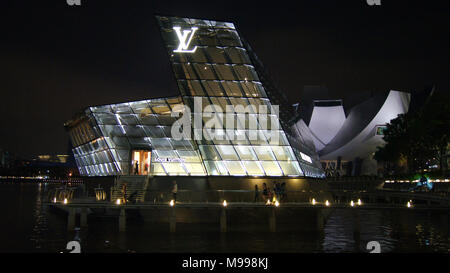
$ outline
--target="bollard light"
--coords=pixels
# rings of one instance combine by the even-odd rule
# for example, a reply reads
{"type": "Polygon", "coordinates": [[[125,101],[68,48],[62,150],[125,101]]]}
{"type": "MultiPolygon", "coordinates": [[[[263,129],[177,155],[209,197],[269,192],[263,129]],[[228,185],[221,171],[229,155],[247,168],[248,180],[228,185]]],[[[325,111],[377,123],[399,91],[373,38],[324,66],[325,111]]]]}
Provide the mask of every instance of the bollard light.
{"type": "Polygon", "coordinates": [[[223,202],[223,206],[226,207],[227,205],[227,201],[225,199],[223,202]]]}
{"type": "Polygon", "coordinates": [[[316,200],[313,198],[311,202],[313,206],[314,205],[316,204],[316,200]]]}
{"type": "Polygon", "coordinates": [[[66,199],[65,197],[63,203],[66,204],[68,203],[67,197],[66,199]]]}
{"type": "Polygon", "coordinates": [[[169,204],[171,204],[169,205],[173,207],[175,203],[174,200],[171,200],[169,204]]]}
{"type": "Polygon", "coordinates": [[[353,207],[354,206],[354,202],[355,201],[351,200],[350,205],[351,206],[353,207]]]}
{"type": "Polygon", "coordinates": [[[119,197],[116,201],[116,205],[120,205],[121,204],[121,200],[119,197]]]}
{"type": "Polygon", "coordinates": [[[329,201],[327,200],[326,199],[325,205],[328,206],[330,205],[329,201]]]}
{"type": "Polygon", "coordinates": [[[278,201],[276,199],[275,204],[276,205],[274,206],[279,207],[279,205],[280,205],[278,201]]]}
{"type": "Polygon", "coordinates": [[[362,204],[361,200],[359,198],[358,200],[358,206],[361,206],[362,204]]]}

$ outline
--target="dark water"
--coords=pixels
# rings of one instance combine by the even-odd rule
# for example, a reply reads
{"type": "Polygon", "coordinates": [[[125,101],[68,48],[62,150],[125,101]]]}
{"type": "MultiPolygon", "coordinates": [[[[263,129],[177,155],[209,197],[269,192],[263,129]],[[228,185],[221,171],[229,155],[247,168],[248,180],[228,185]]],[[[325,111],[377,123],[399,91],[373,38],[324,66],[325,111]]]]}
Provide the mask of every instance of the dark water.
{"type": "MultiPolygon", "coordinates": [[[[333,211],[322,232],[307,231],[271,233],[261,232],[230,232],[222,235],[209,225],[188,224],[187,226],[177,225],[177,229],[186,231],[169,234],[167,224],[149,224],[134,220],[128,221],[126,233],[118,233],[117,219],[105,218],[89,218],[89,229],[80,233],[82,252],[193,252],[197,253],[212,252],[216,253],[249,252],[292,252],[296,253],[313,252],[368,252],[365,245],[370,241],[378,241],[381,246],[381,252],[450,252],[450,242],[448,216],[449,211],[381,210],[359,210],[359,225],[356,221],[352,209],[342,209],[333,211]]],[[[75,233],[66,231],[66,215],[51,211],[42,203],[48,184],[23,184],[1,183],[0,188],[0,213],[1,217],[0,240],[0,252],[58,252],[65,251],[66,244],[73,239],[75,233]]]]}

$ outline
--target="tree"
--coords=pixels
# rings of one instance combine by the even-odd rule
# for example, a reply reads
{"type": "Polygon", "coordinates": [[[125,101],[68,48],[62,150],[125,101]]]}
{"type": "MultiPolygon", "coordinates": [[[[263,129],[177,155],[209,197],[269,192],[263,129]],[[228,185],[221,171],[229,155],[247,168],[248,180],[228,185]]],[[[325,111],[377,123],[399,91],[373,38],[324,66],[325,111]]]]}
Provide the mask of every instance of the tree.
{"type": "Polygon", "coordinates": [[[415,111],[410,111],[406,114],[402,114],[390,121],[384,133],[385,146],[379,147],[374,157],[378,161],[386,162],[394,165],[401,157],[405,157],[407,161],[408,171],[411,173],[426,168],[437,159],[439,163],[439,168],[443,172],[448,169],[447,162],[447,151],[449,146],[450,116],[448,95],[435,93],[424,103],[423,107],[415,111]]]}

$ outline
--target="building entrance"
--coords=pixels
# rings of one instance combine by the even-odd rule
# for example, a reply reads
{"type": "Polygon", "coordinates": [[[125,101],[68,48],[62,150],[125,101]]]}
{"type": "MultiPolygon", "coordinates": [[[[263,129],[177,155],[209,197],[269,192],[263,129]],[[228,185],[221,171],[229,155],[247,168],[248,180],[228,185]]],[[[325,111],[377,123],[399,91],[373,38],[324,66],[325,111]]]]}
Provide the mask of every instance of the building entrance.
{"type": "Polygon", "coordinates": [[[132,165],[130,169],[132,175],[148,175],[150,171],[151,155],[151,151],[145,150],[133,150],[132,153],[132,159],[131,163],[132,165]]]}

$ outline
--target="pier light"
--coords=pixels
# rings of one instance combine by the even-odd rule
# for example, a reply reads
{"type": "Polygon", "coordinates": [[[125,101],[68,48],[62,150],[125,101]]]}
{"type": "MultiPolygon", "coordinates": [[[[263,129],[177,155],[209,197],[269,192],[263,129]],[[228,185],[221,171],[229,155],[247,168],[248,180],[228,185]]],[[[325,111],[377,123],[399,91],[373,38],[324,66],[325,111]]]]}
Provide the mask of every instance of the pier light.
{"type": "Polygon", "coordinates": [[[350,206],[354,207],[354,201],[352,200],[351,199],[350,206]]]}
{"type": "Polygon", "coordinates": [[[223,202],[223,206],[226,207],[227,205],[227,201],[225,199],[223,202]]]}
{"type": "Polygon", "coordinates": [[[175,204],[174,200],[171,200],[169,204],[171,204],[169,205],[173,207],[175,204]]]}
{"type": "Polygon", "coordinates": [[[63,203],[66,204],[68,203],[67,197],[66,199],[65,197],[63,203]]]}
{"type": "Polygon", "coordinates": [[[329,201],[327,200],[326,199],[325,205],[328,206],[330,205],[329,201]]]}
{"type": "Polygon", "coordinates": [[[121,200],[119,197],[116,201],[116,205],[120,205],[121,204],[121,200]]]}
{"type": "Polygon", "coordinates": [[[313,198],[311,202],[313,206],[314,205],[316,204],[316,200],[313,198]]]}
{"type": "Polygon", "coordinates": [[[362,204],[361,199],[358,199],[358,202],[357,202],[360,207],[362,204]]]}
{"type": "Polygon", "coordinates": [[[280,205],[278,201],[276,199],[275,204],[276,205],[274,206],[279,207],[279,205],[280,205]]]}

